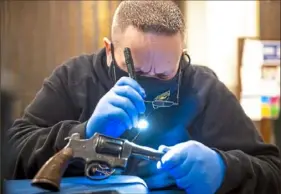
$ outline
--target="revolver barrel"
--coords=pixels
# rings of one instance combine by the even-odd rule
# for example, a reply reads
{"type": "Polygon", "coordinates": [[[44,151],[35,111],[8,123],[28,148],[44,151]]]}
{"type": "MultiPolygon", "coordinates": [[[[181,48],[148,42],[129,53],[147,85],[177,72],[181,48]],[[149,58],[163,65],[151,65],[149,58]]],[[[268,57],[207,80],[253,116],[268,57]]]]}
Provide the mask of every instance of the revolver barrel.
{"type": "Polygon", "coordinates": [[[149,160],[159,161],[164,154],[164,153],[154,149],[145,146],[141,146],[129,141],[121,139],[104,136],[100,135],[96,149],[96,152],[102,154],[108,154],[112,156],[122,158],[137,157],[142,159],[149,160]]]}
{"type": "Polygon", "coordinates": [[[142,159],[149,160],[157,161],[161,160],[161,159],[164,154],[164,153],[159,151],[155,149],[144,146],[141,146],[130,142],[130,143],[132,146],[132,156],[138,157],[142,159]]]}

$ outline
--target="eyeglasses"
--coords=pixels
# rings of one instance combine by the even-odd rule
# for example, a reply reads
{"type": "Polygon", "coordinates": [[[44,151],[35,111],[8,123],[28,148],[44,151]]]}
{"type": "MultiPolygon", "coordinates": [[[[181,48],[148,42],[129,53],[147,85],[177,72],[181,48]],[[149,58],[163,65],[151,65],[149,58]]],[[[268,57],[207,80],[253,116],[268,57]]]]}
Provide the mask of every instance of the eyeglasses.
{"type": "MultiPolygon", "coordinates": [[[[179,68],[179,72],[177,82],[177,90],[176,99],[175,101],[163,100],[157,100],[149,101],[145,101],[145,103],[149,103],[152,104],[153,109],[164,108],[168,108],[173,106],[177,106],[179,105],[180,95],[180,90],[182,75],[182,67],[180,63],[179,68]]],[[[189,66],[190,64],[190,58],[186,51],[184,51],[183,56],[183,57],[186,56],[187,58],[187,62],[189,66]]]]}

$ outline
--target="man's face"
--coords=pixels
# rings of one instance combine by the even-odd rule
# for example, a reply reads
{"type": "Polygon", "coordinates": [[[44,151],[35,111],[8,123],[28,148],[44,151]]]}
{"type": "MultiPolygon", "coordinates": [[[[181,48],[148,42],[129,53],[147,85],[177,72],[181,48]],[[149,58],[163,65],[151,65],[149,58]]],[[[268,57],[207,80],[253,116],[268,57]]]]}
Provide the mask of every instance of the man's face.
{"type": "MultiPolygon", "coordinates": [[[[122,35],[118,36],[119,42],[116,49],[114,54],[116,62],[121,69],[127,72],[123,51],[125,47],[129,47],[131,51],[134,62],[136,72],[141,75],[146,76],[155,77],[167,80],[172,78],[176,75],[178,68],[183,49],[183,41],[182,37],[180,33],[171,36],[140,32],[140,31],[133,27],[128,27],[122,35]]],[[[108,51],[108,45],[106,45],[107,49],[108,51]]],[[[107,52],[108,54],[111,52],[107,52]]]]}

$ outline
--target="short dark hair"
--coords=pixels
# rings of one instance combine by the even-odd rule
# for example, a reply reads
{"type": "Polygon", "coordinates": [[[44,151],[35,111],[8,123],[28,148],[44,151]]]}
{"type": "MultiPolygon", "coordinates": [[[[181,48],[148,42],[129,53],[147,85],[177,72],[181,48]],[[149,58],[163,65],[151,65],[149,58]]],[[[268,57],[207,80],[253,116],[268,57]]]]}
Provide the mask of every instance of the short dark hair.
{"type": "Polygon", "coordinates": [[[179,7],[172,1],[122,1],[116,10],[113,21],[112,30],[112,38],[116,31],[122,32],[130,25],[138,29],[143,32],[148,32],[166,35],[173,35],[179,32],[184,38],[185,31],[185,23],[183,15],[179,7]]]}

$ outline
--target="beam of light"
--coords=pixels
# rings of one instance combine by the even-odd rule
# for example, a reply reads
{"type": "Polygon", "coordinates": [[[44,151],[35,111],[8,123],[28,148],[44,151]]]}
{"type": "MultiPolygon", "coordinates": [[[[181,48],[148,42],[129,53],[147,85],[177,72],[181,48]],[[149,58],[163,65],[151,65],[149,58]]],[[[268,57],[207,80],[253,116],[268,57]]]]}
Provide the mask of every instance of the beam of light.
{"type": "Polygon", "coordinates": [[[138,123],[137,128],[142,130],[148,128],[148,124],[149,125],[147,121],[148,120],[142,119],[140,119],[138,123]]]}

